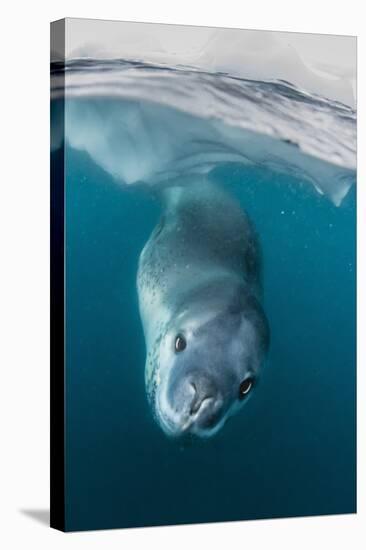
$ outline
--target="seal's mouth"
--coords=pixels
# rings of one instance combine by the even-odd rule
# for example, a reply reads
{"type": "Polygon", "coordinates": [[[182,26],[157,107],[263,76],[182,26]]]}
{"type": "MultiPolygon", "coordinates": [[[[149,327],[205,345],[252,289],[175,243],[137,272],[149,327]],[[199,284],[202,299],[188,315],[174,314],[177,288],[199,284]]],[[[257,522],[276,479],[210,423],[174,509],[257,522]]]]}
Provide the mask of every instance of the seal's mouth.
{"type": "Polygon", "coordinates": [[[200,401],[195,402],[191,405],[188,418],[181,428],[182,432],[188,431],[193,424],[201,423],[200,420],[203,416],[204,423],[208,425],[214,424],[214,419],[210,418],[204,419],[207,410],[209,410],[212,405],[214,406],[215,399],[211,396],[208,396],[200,401]]]}
{"type": "Polygon", "coordinates": [[[164,432],[171,437],[181,437],[189,435],[193,435],[202,438],[206,438],[210,437],[218,432],[224,424],[227,415],[223,416],[223,401],[221,397],[215,397],[211,395],[206,395],[203,399],[194,401],[185,407],[182,412],[178,412],[172,407],[164,403],[164,407],[161,406],[157,408],[157,419],[164,432]]]}

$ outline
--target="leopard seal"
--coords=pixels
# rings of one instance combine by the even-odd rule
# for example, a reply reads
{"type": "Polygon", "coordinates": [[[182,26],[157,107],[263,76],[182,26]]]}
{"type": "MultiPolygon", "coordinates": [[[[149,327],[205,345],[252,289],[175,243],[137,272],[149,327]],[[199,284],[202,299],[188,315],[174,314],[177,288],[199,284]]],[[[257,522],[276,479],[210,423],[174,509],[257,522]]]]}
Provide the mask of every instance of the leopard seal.
{"type": "Polygon", "coordinates": [[[190,185],[169,187],[162,194],[162,215],[140,255],[137,278],[140,315],[142,320],[147,352],[145,372],[146,390],[156,419],[165,433],[171,436],[190,434],[202,437],[211,437],[222,427],[227,418],[239,410],[256,387],[268,346],[269,338],[268,324],[260,301],[261,289],[260,251],[256,233],[248,217],[236,201],[219,187],[205,181],[200,181],[190,185]]]}

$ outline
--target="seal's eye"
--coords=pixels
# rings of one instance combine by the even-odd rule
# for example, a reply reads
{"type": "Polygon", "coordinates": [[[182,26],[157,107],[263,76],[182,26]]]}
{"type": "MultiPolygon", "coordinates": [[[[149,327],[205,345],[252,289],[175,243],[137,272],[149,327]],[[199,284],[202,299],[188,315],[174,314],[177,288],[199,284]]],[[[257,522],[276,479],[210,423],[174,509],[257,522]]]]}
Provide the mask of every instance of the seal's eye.
{"type": "Polygon", "coordinates": [[[187,344],[185,339],[182,335],[178,335],[176,338],[175,343],[175,349],[178,353],[179,352],[183,351],[186,347],[187,344]]]}
{"type": "Polygon", "coordinates": [[[239,387],[239,399],[241,400],[245,398],[246,396],[250,391],[253,386],[254,381],[253,378],[248,378],[241,382],[241,383],[239,387]]]}

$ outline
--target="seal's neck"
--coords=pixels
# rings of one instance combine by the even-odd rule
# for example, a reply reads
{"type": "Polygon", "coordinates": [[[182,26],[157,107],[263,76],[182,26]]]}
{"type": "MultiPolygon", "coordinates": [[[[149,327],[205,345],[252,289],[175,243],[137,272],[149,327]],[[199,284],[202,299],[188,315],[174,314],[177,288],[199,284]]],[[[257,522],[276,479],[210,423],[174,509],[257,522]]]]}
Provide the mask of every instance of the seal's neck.
{"type": "Polygon", "coordinates": [[[170,185],[162,189],[159,194],[161,201],[166,209],[174,209],[179,205],[187,201],[191,204],[204,201],[211,198],[218,189],[218,187],[205,176],[196,176],[193,178],[181,178],[175,181],[170,185]]]}

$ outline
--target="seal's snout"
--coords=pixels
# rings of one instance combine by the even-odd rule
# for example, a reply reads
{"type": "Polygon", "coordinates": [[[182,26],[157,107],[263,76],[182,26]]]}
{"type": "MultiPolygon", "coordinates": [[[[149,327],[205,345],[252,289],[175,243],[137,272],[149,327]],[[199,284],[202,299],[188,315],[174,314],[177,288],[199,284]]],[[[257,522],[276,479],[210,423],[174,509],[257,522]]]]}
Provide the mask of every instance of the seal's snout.
{"type": "Polygon", "coordinates": [[[223,408],[223,399],[216,385],[208,378],[200,376],[190,376],[180,381],[171,388],[170,397],[171,406],[174,412],[175,426],[177,432],[184,433],[190,432],[199,435],[204,435],[204,433],[210,431],[215,428],[222,418],[223,408]]]}
{"type": "Polygon", "coordinates": [[[203,391],[198,391],[195,382],[190,383],[194,393],[190,407],[190,415],[194,415],[197,414],[203,404],[207,405],[207,402],[212,400],[213,398],[208,388],[203,388],[203,391]]]}
{"type": "Polygon", "coordinates": [[[192,395],[191,402],[189,406],[189,415],[192,417],[196,417],[205,410],[213,408],[218,396],[216,391],[212,384],[199,382],[189,381],[187,383],[191,385],[192,395]]]}

